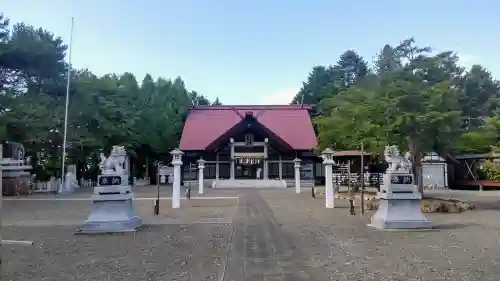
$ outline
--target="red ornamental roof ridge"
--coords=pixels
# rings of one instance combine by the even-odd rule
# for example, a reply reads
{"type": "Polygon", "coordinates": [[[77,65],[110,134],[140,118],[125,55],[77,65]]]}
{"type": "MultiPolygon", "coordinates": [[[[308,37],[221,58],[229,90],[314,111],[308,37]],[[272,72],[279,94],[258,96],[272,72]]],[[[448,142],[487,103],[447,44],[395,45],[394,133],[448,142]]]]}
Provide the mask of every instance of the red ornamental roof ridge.
{"type": "Polygon", "coordinates": [[[271,131],[296,150],[313,150],[317,145],[317,141],[316,137],[309,113],[313,106],[309,105],[296,105],[209,105],[191,106],[184,127],[179,146],[181,150],[193,151],[194,150],[205,150],[211,143],[242,121],[247,112],[252,112],[253,117],[261,124],[271,131]]]}
{"type": "Polygon", "coordinates": [[[265,109],[269,109],[273,110],[278,109],[305,109],[310,110],[314,108],[316,106],[312,105],[305,105],[293,104],[291,105],[207,105],[189,106],[189,110],[213,110],[218,109],[222,110],[245,109],[261,110],[265,109]]]}

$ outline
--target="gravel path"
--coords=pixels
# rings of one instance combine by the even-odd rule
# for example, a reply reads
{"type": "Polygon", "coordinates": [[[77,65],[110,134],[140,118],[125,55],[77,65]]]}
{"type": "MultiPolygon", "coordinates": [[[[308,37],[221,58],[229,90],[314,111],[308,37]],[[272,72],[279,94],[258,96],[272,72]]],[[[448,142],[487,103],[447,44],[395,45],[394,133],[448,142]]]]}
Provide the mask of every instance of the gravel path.
{"type": "Polygon", "coordinates": [[[271,281],[298,280],[327,280],[326,274],[315,264],[306,251],[300,251],[295,243],[274,218],[272,211],[257,191],[246,191],[240,200],[238,212],[234,226],[234,231],[225,280],[230,281],[238,281],[242,280],[249,281],[266,280],[271,281]]]}

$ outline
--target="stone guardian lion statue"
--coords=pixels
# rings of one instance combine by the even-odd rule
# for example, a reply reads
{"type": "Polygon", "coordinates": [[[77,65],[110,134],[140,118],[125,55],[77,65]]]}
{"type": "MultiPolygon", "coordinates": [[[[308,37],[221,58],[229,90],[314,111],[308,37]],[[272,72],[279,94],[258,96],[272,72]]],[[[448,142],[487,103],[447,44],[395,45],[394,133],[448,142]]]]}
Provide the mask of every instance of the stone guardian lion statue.
{"type": "Polygon", "coordinates": [[[102,152],[100,156],[101,160],[99,166],[103,174],[110,173],[116,174],[120,174],[124,173],[124,166],[126,155],[126,149],[122,146],[113,146],[110,154],[107,159],[102,152]]]}
{"type": "Polygon", "coordinates": [[[386,171],[387,172],[411,172],[412,166],[412,164],[410,160],[410,154],[408,151],[405,155],[405,157],[400,156],[399,148],[395,145],[387,145],[385,148],[384,152],[385,160],[389,165],[389,166],[386,171]]]}

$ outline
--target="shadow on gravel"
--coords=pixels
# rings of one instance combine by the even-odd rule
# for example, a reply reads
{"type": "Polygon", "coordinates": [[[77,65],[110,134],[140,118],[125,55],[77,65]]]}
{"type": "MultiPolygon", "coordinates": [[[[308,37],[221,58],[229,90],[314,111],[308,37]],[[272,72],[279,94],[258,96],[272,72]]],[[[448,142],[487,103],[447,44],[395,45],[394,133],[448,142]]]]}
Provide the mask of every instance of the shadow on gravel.
{"type": "Polygon", "coordinates": [[[460,229],[477,226],[481,225],[480,224],[474,223],[465,224],[457,223],[450,223],[448,224],[441,224],[433,225],[433,229],[436,230],[445,230],[460,229]]]}
{"type": "Polygon", "coordinates": [[[476,206],[476,210],[495,210],[500,211],[500,201],[493,201],[491,202],[473,202],[476,206]]]}

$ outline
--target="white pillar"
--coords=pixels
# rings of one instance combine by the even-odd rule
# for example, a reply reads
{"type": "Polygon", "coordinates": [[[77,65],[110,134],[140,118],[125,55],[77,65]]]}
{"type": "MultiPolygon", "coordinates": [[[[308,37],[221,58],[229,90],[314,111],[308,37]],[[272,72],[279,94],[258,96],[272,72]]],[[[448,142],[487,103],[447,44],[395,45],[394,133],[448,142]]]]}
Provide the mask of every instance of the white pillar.
{"type": "Polygon", "coordinates": [[[332,167],[332,165],[330,164],[325,163],[325,207],[328,208],[334,208],[333,193],[334,193],[333,188],[332,167]]]}
{"type": "Polygon", "coordinates": [[[264,180],[268,180],[269,179],[268,174],[268,154],[268,148],[267,146],[268,142],[268,138],[265,138],[264,142],[264,152],[263,169],[263,178],[264,180]]]}
{"type": "Polygon", "coordinates": [[[332,165],[334,165],[333,156],[333,150],[329,148],[322,152],[323,162],[324,166],[325,164],[325,207],[328,208],[334,208],[334,195],[333,184],[332,165]]]}
{"type": "Polygon", "coordinates": [[[280,155],[279,158],[279,179],[282,180],[283,178],[282,164],[282,160],[280,155]]]}
{"type": "Polygon", "coordinates": [[[219,180],[219,153],[217,153],[216,158],[216,175],[215,179],[218,180],[219,180]]]}
{"type": "Polygon", "coordinates": [[[234,144],[234,139],[232,138],[230,138],[230,148],[231,153],[230,157],[231,161],[230,172],[230,179],[233,180],[235,179],[235,162],[234,155],[235,151],[234,144]]]}
{"type": "Polygon", "coordinates": [[[269,166],[267,158],[265,158],[263,164],[263,178],[264,180],[268,180],[269,179],[268,172],[268,168],[269,166]]]}
{"type": "Polygon", "coordinates": [[[183,152],[178,149],[174,149],[171,153],[173,157],[172,164],[174,167],[174,178],[173,182],[172,203],[172,208],[180,208],[180,192],[181,176],[182,156],[183,152]]]}
{"type": "Polygon", "coordinates": [[[200,159],[196,162],[198,162],[199,176],[198,174],[199,184],[199,194],[203,194],[204,192],[204,166],[205,160],[201,159],[200,159]]]}
{"type": "Polygon", "coordinates": [[[294,159],[295,177],[295,187],[296,193],[300,193],[301,192],[300,187],[300,166],[301,160],[297,158],[295,159],[294,159]]]}
{"type": "Polygon", "coordinates": [[[231,160],[230,169],[230,179],[233,180],[235,179],[235,160],[233,159],[231,160]]]}

